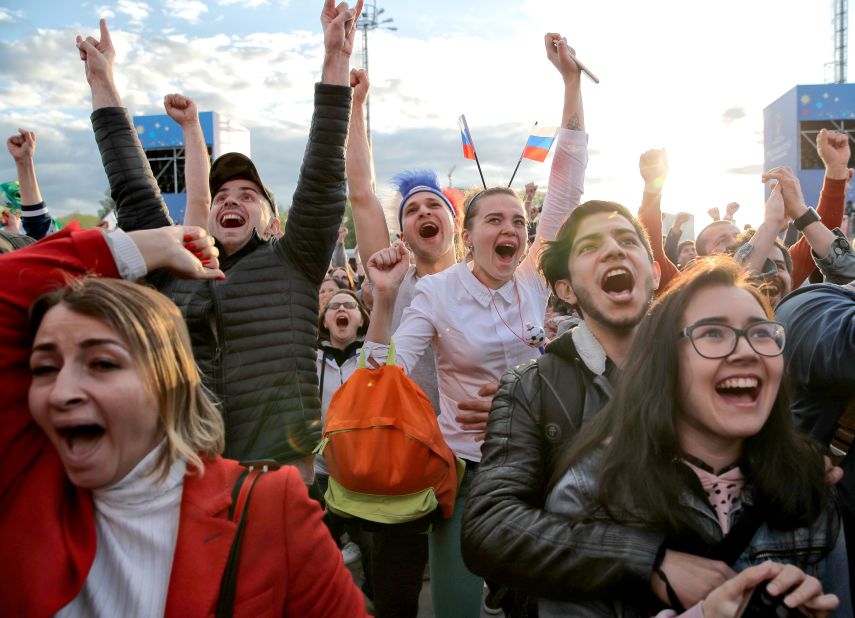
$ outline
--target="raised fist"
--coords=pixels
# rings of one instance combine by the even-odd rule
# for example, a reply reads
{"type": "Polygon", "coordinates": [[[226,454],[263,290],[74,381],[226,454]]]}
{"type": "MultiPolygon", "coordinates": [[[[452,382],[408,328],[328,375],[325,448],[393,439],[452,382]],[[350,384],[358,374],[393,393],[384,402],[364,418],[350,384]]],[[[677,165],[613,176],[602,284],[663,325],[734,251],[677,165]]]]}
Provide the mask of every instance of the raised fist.
{"type": "Polygon", "coordinates": [[[183,127],[188,124],[192,124],[198,121],[198,113],[196,105],[193,100],[188,97],[176,93],[174,94],[169,94],[164,97],[164,107],[166,112],[170,118],[183,127]]]}
{"type": "Polygon", "coordinates": [[[19,134],[11,136],[7,139],[7,147],[10,153],[16,162],[33,159],[36,145],[36,136],[34,132],[18,128],[19,134]]]}

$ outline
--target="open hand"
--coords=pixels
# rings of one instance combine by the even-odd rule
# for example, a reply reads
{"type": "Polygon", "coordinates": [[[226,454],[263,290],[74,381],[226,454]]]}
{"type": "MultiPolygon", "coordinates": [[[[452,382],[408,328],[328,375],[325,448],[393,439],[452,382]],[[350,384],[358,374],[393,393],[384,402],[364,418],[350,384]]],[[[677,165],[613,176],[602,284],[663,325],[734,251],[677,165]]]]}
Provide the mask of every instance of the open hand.
{"type": "Polygon", "coordinates": [[[159,269],[163,269],[181,278],[196,279],[224,279],[225,275],[219,269],[218,250],[214,245],[214,238],[208,234],[204,228],[193,226],[168,226],[160,228],[130,232],[128,234],[142,254],[149,272],[159,269]]]}
{"type": "Polygon", "coordinates": [[[198,122],[198,114],[197,107],[194,101],[188,97],[176,93],[174,94],[169,94],[164,97],[164,107],[166,112],[170,118],[183,127],[198,122]]]}
{"type": "Polygon", "coordinates": [[[784,166],[771,169],[764,173],[761,177],[764,183],[770,181],[775,181],[781,188],[785,211],[785,218],[795,219],[802,215],[807,209],[798,178],[789,167],[784,166]]]}
{"type": "Polygon", "coordinates": [[[36,145],[36,133],[19,128],[19,134],[10,136],[7,140],[7,147],[15,162],[31,161],[34,156],[36,145]]]}

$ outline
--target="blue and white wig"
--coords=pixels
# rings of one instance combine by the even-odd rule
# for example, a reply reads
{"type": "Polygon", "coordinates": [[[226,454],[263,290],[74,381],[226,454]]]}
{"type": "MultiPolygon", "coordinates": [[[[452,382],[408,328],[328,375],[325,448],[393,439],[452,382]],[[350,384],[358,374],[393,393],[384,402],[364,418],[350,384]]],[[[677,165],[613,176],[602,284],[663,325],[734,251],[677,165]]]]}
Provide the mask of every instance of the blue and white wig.
{"type": "Polygon", "coordinates": [[[442,190],[439,185],[439,178],[435,171],[424,169],[417,169],[404,171],[394,177],[391,182],[396,187],[402,196],[398,211],[398,219],[400,228],[402,229],[403,210],[406,202],[413,194],[420,192],[429,192],[439,197],[448,208],[453,218],[457,220],[457,211],[449,198],[442,190]]]}

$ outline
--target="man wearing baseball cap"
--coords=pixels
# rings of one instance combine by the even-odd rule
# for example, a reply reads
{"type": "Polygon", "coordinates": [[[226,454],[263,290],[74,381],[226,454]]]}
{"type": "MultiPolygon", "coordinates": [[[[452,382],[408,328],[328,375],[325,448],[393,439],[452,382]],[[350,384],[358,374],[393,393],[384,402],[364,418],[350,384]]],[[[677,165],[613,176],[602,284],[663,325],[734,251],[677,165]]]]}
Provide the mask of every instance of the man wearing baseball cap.
{"type": "MultiPolygon", "coordinates": [[[[209,173],[209,187],[213,197],[207,226],[220,252],[220,267],[226,276],[224,281],[189,282],[162,275],[151,282],[177,304],[186,319],[196,358],[207,384],[220,402],[226,425],[225,457],[241,460],[269,459],[298,465],[309,483],[311,476],[311,453],[321,436],[320,409],[316,370],[318,291],[331,257],[345,207],[345,145],[350,111],[349,62],[361,0],[353,8],[325,0],[322,16],[325,52],[321,82],[315,85],[315,110],[303,163],[283,237],[277,239],[278,225],[274,200],[249,157],[231,152],[216,159],[209,173]]],[[[101,41],[86,41],[84,58],[93,98],[93,124],[118,211],[119,226],[127,231],[172,225],[126,110],[122,106],[112,80],[113,47],[102,21],[101,41]]]]}

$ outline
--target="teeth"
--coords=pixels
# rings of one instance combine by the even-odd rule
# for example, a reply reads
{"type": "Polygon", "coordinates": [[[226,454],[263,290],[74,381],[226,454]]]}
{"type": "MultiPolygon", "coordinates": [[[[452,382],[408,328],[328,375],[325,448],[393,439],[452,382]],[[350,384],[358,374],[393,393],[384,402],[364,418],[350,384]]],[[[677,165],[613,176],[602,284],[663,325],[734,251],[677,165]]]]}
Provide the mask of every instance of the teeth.
{"type": "Polygon", "coordinates": [[[243,218],[238,215],[234,214],[227,214],[223,216],[223,220],[240,220],[243,218]]]}
{"type": "Polygon", "coordinates": [[[627,270],[623,268],[617,268],[607,273],[606,278],[611,278],[609,277],[620,275],[629,274],[627,270]]]}
{"type": "Polygon", "coordinates": [[[719,383],[717,388],[722,389],[737,389],[756,388],[760,382],[756,378],[730,378],[719,383]]]}

